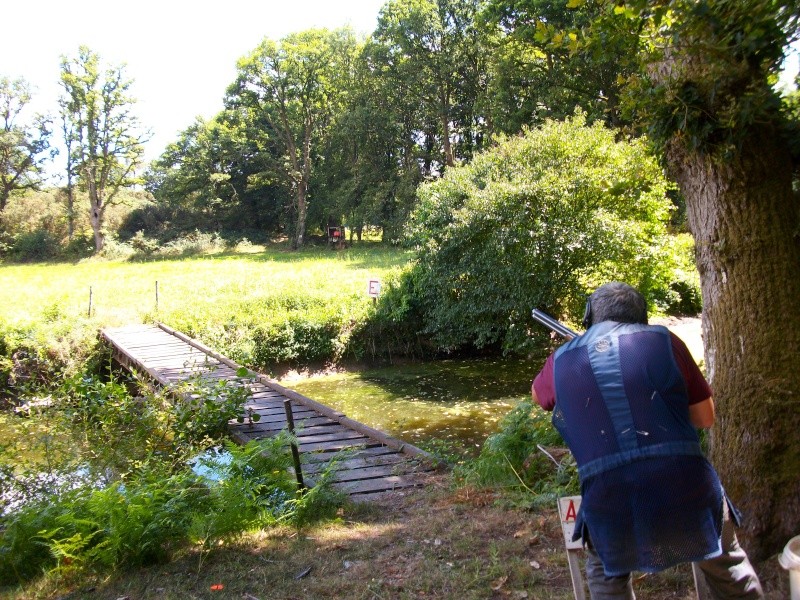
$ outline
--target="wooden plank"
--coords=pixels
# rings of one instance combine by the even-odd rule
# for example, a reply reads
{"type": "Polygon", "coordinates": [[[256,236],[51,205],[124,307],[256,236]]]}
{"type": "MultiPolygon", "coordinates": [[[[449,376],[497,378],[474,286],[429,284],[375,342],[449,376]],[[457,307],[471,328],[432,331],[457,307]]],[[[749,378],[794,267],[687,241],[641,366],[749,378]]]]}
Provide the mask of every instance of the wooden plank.
{"type": "Polygon", "coordinates": [[[402,462],[395,465],[387,465],[357,469],[341,470],[334,471],[333,480],[339,482],[354,481],[405,475],[417,473],[414,469],[410,467],[409,462],[402,462]],[[406,466],[406,469],[400,469],[401,466],[406,466]]]}
{"type": "Polygon", "coordinates": [[[210,364],[202,362],[186,361],[170,359],[140,359],[140,363],[151,368],[160,369],[181,368],[197,370],[202,372],[211,371],[216,371],[220,369],[219,365],[210,364]]]}
{"type": "MultiPolygon", "coordinates": [[[[253,422],[249,430],[255,433],[264,433],[269,435],[273,435],[286,428],[287,424],[285,418],[281,421],[276,419],[268,422],[261,421],[253,422]]],[[[295,421],[295,425],[298,431],[309,431],[311,428],[316,429],[323,427],[331,427],[339,424],[325,417],[317,416],[307,417],[300,421],[295,421]]]]}
{"type": "Polygon", "coordinates": [[[357,432],[340,426],[338,426],[332,431],[321,433],[314,431],[301,432],[301,431],[296,432],[296,436],[301,446],[312,443],[334,441],[357,440],[363,440],[370,439],[357,432]]]}
{"type": "MultiPolygon", "coordinates": [[[[285,420],[285,411],[282,413],[276,408],[267,408],[265,409],[259,409],[255,411],[262,417],[262,420],[271,420],[282,414],[285,420]]],[[[304,407],[299,407],[292,405],[292,415],[302,419],[305,416],[319,416],[319,414],[309,409],[305,409],[304,407]]],[[[282,405],[280,410],[283,410],[282,405]]]]}
{"type": "Polygon", "coordinates": [[[218,361],[197,351],[191,351],[191,348],[184,347],[172,349],[160,347],[151,348],[146,351],[136,351],[136,356],[142,360],[156,360],[161,359],[180,360],[190,362],[199,362],[205,364],[213,364],[218,365],[223,364],[218,361]]]}
{"type": "Polygon", "coordinates": [[[337,456],[327,452],[308,452],[302,456],[304,465],[308,465],[312,469],[311,465],[328,462],[333,459],[342,460],[355,460],[359,459],[366,460],[370,460],[375,457],[392,455],[407,456],[395,449],[382,445],[358,448],[349,448],[345,449],[337,456]]]}
{"type": "MultiPolygon", "coordinates": [[[[412,461],[408,461],[404,454],[394,451],[389,454],[368,455],[354,458],[348,458],[337,460],[335,465],[332,468],[337,471],[348,470],[353,470],[375,466],[387,466],[392,467],[396,465],[411,463],[416,464],[412,461]]],[[[323,462],[312,462],[304,464],[304,470],[311,474],[330,468],[329,461],[336,460],[334,456],[323,462]]]]}
{"type": "Polygon", "coordinates": [[[422,485],[422,478],[417,478],[405,476],[387,476],[387,477],[357,481],[336,483],[332,484],[334,488],[347,493],[351,495],[355,495],[368,492],[387,491],[403,488],[416,487],[422,485]]]}
{"type": "Polygon", "coordinates": [[[300,448],[301,452],[335,452],[350,448],[375,446],[380,444],[380,442],[364,437],[358,439],[325,441],[305,444],[300,444],[300,448]]]}

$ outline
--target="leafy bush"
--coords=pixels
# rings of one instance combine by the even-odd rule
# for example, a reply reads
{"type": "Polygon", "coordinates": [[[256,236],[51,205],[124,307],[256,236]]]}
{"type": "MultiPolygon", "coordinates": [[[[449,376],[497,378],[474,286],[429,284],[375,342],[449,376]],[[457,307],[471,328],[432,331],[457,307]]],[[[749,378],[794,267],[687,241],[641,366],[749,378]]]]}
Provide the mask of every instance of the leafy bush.
{"type": "Polygon", "coordinates": [[[186,467],[175,472],[165,462],[147,461],[123,481],[118,480],[103,488],[85,485],[31,502],[9,515],[0,516],[0,585],[26,581],[49,569],[76,570],[87,567],[111,569],[144,565],[168,559],[174,550],[190,543],[200,543],[206,552],[216,547],[218,541],[231,538],[254,528],[286,523],[300,527],[308,523],[334,516],[344,497],[330,488],[329,474],[323,474],[313,490],[299,491],[289,473],[288,435],[284,434],[238,447],[230,441],[225,444],[225,459],[206,458],[201,461],[213,469],[214,477],[199,476],[186,467]]]}
{"type": "Polygon", "coordinates": [[[427,337],[420,335],[424,328],[423,307],[417,289],[415,276],[418,271],[412,263],[403,268],[394,270],[386,274],[382,283],[381,295],[373,310],[369,312],[366,319],[357,323],[350,337],[350,351],[358,358],[380,359],[395,356],[423,357],[435,350],[427,342],[427,337]]]}
{"type": "Polygon", "coordinates": [[[224,250],[226,245],[224,240],[216,233],[203,232],[197,230],[184,236],[173,240],[163,246],[159,254],[166,256],[187,256],[208,253],[208,252],[224,250]]]}
{"type": "Polygon", "coordinates": [[[130,240],[129,243],[136,252],[146,256],[154,254],[159,249],[159,244],[157,240],[146,237],[143,231],[139,230],[130,240]]]}
{"type": "Polygon", "coordinates": [[[101,257],[108,259],[128,259],[135,254],[134,248],[128,243],[119,240],[113,235],[108,235],[105,240],[103,249],[101,253],[101,257]]]}
{"type": "Polygon", "coordinates": [[[27,262],[44,261],[57,257],[60,251],[60,241],[50,232],[43,229],[36,230],[22,233],[16,236],[7,251],[9,257],[13,260],[27,262]]]}
{"type": "Polygon", "coordinates": [[[671,280],[667,286],[663,286],[653,290],[652,300],[657,308],[668,314],[677,315],[695,315],[702,311],[702,300],[699,275],[694,262],[694,239],[688,234],[679,234],[671,237],[669,250],[670,256],[670,264],[674,265],[671,280]]]}
{"type": "MultiPolygon", "coordinates": [[[[242,382],[208,378],[198,376],[191,378],[176,388],[176,397],[172,409],[173,419],[172,428],[176,439],[185,444],[203,444],[207,439],[214,440],[219,439],[226,435],[229,421],[241,417],[244,411],[243,407],[251,395],[250,389],[242,382]]],[[[240,369],[240,378],[247,374],[246,369],[240,369]]]]}
{"type": "Polygon", "coordinates": [[[259,366],[271,367],[280,364],[301,362],[308,363],[334,359],[334,341],[339,331],[335,323],[327,322],[318,322],[299,316],[291,316],[284,322],[261,327],[254,334],[254,363],[259,366]]]}
{"type": "Polygon", "coordinates": [[[412,216],[408,236],[419,252],[411,282],[424,319],[424,328],[442,348],[456,348],[470,343],[478,347],[498,345],[509,351],[528,351],[536,342],[529,329],[531,308],[539,306],[558,316],[579,319],[586,293],[609,280],[623,280],[639,288],[651,302],[658,291],[669,289],[675,262],[669,253],[666,226],[672,205],[666,193],[670,187],[643,140],[616,141],[616,133],[598,124],[588,127],[580,114],[564,122],[550,122],[519,137],[504,139],[494,148],[476,157],[471,164],[448,170],[443,178],[420,187],[418,204],[412,216]]]}
{"type": "Polygon", "coordinates": [[[92,255],[95,248],[93,236],[85,232],[74,235],[72,240],[68,241],[62,252],[64,257],[72,259],[79,259],[88,257],[92,255]]]}

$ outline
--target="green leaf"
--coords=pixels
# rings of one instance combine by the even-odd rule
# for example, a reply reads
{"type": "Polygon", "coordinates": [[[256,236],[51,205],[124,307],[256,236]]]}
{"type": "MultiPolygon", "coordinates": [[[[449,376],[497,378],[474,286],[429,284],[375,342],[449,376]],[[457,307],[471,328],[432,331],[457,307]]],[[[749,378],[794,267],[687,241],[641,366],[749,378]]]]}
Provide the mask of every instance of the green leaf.
{"type": "Polygon", "coordinates": [[[571,9],[576,9],[581,7],[586,4],[586,0],[568,0],[567,5],[566,3],[566,8],[571,9]]]}
{"type": "Polygon", "coordinates": [[[250,375],[250,371],[245,367],[239,367],[236,372],[237,377],[247,377],[250,375]]]}

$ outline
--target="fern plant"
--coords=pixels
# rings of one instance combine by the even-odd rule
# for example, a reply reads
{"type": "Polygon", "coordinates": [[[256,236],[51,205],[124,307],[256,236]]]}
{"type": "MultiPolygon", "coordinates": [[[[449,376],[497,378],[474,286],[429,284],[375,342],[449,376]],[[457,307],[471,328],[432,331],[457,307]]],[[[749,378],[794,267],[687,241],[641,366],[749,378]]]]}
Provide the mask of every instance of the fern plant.
{"type": "Polygon", "coordinates": [[[571,455],[559,451],[560,461],[547,448],[564,445],[562,439],[543,411],[534,408],[531,401],[522,401],[503,420],[500,431],[488,437],[479,455],[474,461],[458,467],[455,472],[458,480],[465,485],[503,488],[524,493],[533,504],[552,501],[556,496],[578,493],[577,469],[571,455]]]}

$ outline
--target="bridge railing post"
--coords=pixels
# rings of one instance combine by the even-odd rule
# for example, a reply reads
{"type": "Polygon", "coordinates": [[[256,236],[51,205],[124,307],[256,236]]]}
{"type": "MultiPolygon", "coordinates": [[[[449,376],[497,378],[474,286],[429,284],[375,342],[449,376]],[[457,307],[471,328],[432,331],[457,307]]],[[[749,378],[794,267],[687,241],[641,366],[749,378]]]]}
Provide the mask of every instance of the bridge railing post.
{"type": "MultiPolygon", "coordinates": [[[[300,460],[299,449],[293,437],[292,441],[290,443],[296,477],[300,490],[305,488],[300,460]]],[[[289,432],[294,436],[295,434],[295,428],[292,410],[291,402],[288,398],[283,401],[289,432]]]]}

